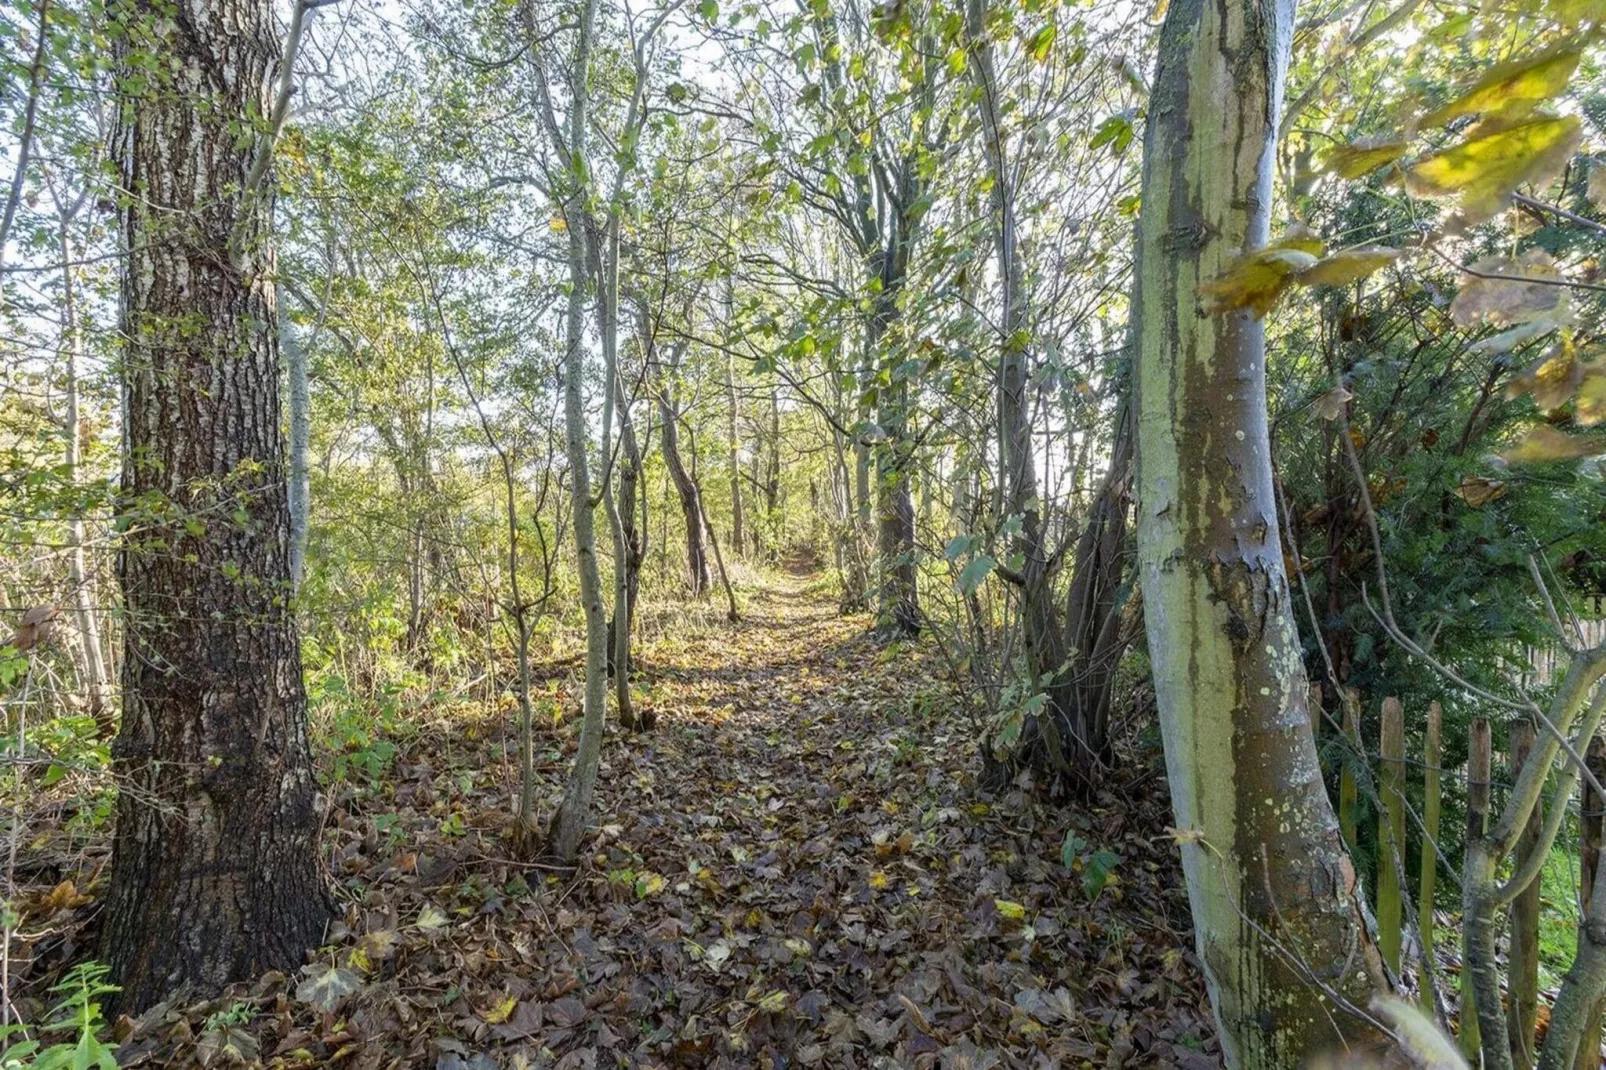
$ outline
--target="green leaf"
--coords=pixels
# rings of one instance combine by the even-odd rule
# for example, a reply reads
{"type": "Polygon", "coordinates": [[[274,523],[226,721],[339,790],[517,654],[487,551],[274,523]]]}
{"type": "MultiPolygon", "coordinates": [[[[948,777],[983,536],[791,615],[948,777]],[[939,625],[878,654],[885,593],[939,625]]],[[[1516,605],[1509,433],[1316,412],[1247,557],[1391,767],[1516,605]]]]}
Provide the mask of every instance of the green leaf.
{"type": "Polygon", "coordinates": [[[958,582],[958,586],[962,593],[968,595],[972,594],[978,589],[995,567],[996,563],[992,557],[985,555],[978,555],[962,570],[958,582]]]}
{"type": "Polygon", "coordinates": [[[719,5],[717,0],[700,0],[697,9],[702,18],[711,23],[717,20],[719,13],[719,5]]]}
{"type": "Polygon", "coordinates": [[[1028,55],[1035,61],[1041,63],[1047,61],[1057,36],[1057,26],[1051,23],[1038,29],[1027,39],[1025,47],[1028,55]]]}

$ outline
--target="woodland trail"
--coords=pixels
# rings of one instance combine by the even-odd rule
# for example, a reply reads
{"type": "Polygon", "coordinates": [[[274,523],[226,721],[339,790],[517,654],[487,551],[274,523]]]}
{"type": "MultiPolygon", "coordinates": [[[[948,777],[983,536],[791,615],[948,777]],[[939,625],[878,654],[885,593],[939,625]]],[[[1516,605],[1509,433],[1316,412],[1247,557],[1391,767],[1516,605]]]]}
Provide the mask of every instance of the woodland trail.
{"type": "MultiPolygon", "coordinates": [[[[326,841],[344,915],[304,977],[267,979],[249,991],[250,1024],[230,1032],[271,1066],[578,1067],[1218,1066],[1162,804],[1052,809],[1017,791],[999,799],[977,793],[973,732],[940,685],[935,656],[920,649],[889,653],[867,638],[868,618],[843,617],[800,576],[779,576],[766,589],[743,591],[744,621],[685,625],[643,614],[642,700],[659,714],[656,731],[632,737],[610,732],[599,780],[598,827],[574,874],[509,860],[507,812],[513,784],[498,730],[441,735],[436,727],[404,742],[395,768],[369,788],[337,795],[326,841]],[[1060,857],[1068,828],[1088,846],[1117,852],[1113,878],[1097,895],[1060,857]]],[[[223,1001],[143,1021],[125,1050],[150,1064],[177,1065],[190,1055],[223,1001]]],[[[548,726],[541,744],[553,794],[569,761],[573,725],[548,726]]]]}

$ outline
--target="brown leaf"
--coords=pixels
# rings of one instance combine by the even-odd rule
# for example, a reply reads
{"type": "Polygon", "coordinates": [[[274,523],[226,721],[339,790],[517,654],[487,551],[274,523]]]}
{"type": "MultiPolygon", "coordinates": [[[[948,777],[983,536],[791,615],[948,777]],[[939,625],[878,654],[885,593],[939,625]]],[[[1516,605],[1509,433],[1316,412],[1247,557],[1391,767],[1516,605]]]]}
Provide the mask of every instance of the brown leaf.
{"type": "Polygon", "coordinates": [[[1454,493],[1473,508],[1480,508],[1484,505],[1503,496],[1506,491],[1506,484],[1502,481],[1473,476],[1465,477],[1454,493]]]}
{"type": "Polygon", "coordinates": [[[1570,299],[1561,274],[1550,255],[1541,249],[1532,249],[1515,258],[1500,256],[1488,257],[1474,263],[1462,277],[1459,291],[1451,306],[1450,315],[1457,327],[1467,328],[1482,325],[1498,326],[1539,321],[1566,322],[1570,316],[1570,299]]]}
{"type": "Polygon", "coordinates": [[[4,645],[11,646],[19,652],[25,652],[48,641],[54,629],[54,623],[59,613],[59,607],[52,604],[43,604],[32,607],[24,613],[15,632],[4,645]]]}

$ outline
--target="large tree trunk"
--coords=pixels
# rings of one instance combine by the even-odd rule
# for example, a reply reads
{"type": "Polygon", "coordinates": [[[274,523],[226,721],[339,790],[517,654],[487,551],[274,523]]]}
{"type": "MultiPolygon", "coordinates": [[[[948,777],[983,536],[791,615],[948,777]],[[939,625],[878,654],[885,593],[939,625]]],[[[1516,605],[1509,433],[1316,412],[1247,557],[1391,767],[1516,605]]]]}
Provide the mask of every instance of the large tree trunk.
{"type": "Polygon", "coordinates": [[[176,521],[125,540],[120,568],[126,614],[122,728],[113,750],[119,793],[104,948],[123,1011],[136,1011],[185,987],[204,994],[271,969],[295,970],[322,936],[330,911],[316,857],[319,823],[295,619],[290,610],[289,524],[280,411],[271,214],[273,179],[242,195],[253,153],[238,131],[269,111],[270,76],[280,62],[271,4],[263,0],[181,0],[176,11],[142,0],[128,5],[131,33],[118,41],[118,62],[129,79],[150,77],[147,55],[173,57],[160,82],[125,100],[114,148],[127,197],[119,219],[125,256],[120,333],[125,340],[125,508],[176,521]]]}
{"type": "Polygon", "coordinates": [[[1292,29],[1293,0],[1176,0],[1165,17],[1147,130],[1137,269],[1138,550],[1150,655],[1197,945],[1229,1066],[1293,1067],[1320,1051],[1376,1037],[1371,1026],[1327,997],[1325,987],[1363,1009],[1382,978],[1379,960],[1364,928],[1361,895],[1323,785],[1307,710],[1307,688],[1283,565],[1272,486],[1266,410],[1263,327],[1247,309],[1207,318],[1199,308],[1198,285],[1219,275],[1240,250],[1266,244],[1272,192],[1273,142],[1292,29]]]}

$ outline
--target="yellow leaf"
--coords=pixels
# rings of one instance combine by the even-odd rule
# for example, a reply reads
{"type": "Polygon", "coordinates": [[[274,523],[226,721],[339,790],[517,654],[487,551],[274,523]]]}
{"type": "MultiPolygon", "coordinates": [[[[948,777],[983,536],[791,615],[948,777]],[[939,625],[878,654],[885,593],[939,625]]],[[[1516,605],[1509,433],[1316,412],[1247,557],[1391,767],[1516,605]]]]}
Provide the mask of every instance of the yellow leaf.
{"type": "Polygon", "coordinates": [[[1591,365],[1584,368],[1576,393],[1574,415],[1574,420],[1578,425],[1586,427],[1596,426],[1606,419],[1606,367],[1591,365]]]}
{"type": "Polygon", "coordinates": [[[762,998],[758,1004],[760,1010],[769,1013],[779,1013],[787,1007],[788,995],[785,990],[774,990],[762,998]]]}
{"type": "Polygon", "coordinates": [[[1490,70],[1452,102],[1424,117],[1422,126],[1439,126],[1466,115],[1489,114],[1512,120],[1525,116],[1539,104],[1557,95],[1564,88],[1579,63],[1580,51],[1576,46],[1548,50],[1499,65],[1490,70]]]}
{"type": "Polygon", "coordinates": [[[1342,286],[1367,276],[1395,261],[1401,255],[1398,249],[1381,246],[1364,246],[1338,252],[1318,260],[1315,264],[1301,272],[1297,280],[1301,284],[1311,286],[1342,286]]]}
{"type": "Polygon", "coordinates": [[[510,996],[480,1015],[487,1024],[500,1024],[506,1022],[512,1014],[518,1001],[510,996]]]}
{"type": "Polygon", "coordinates": [[[1515,446],[1501,455],[1508,463],[1517,464],[1543,463],[1575,459],[1596,454],[1602,452],[1601,445],[1591,440],[1566,434],[1547,425],[1539,425],[1534,428],[1515,446]]]}
{"type": "Polygon", "coordinates": [[[869,879],[869,887],[874,890],[883,890],[889,886],[889,880],[885,873],[881,870],[877,870],[872,872],[869,879]]]}
{"type": "Polygon", "coordinates": [[[1581,367],[1577,361],[1575,348],[1569,339],[1565,339],[1554,347],[1540,360],[1513,378],[1507,386],[1507,397],[1514,398],[1526,393],[1531,394],[1539,407],[1546,410],[1558,408],[1572,398],[1578,386],[1581,367]]]}
{"type": "Polygon", "coordinates": [[[1419,161],[1407,171],[1407,188],[1416,196],[1457,199],[1463,223],[1472,224],[1488,219],[1503,207],[1513,190],[1522,183],[1542,184],[1561,171],[1574,153],[1581,133],[1577,117],[1542,116],[1507,125],[1479,124],[1462,143],[1419,161]]]}
{"type": "Polygon", "coordinates": [[[1238,257],[1220,275],[1199,287],[1200,294],[1205,298],[1203,305],[1207,314],[1216,314],[1242,308],[1252,309],[1258,319],[1270,310],[1298,273],[1305,271],[1317,263],[1317,254],[1301,248],[1287,247],[1278,244],[1238,257]]]}
{"type": "Polygon", "coordinates": [[[995,898],[994,905],[999,915],[1007,919],[1019,921],[1024,920],[1026,913],[1024,906],[1018,903],[995,898]]]}
{"type": "Polygon", "coordinates": [[[1502,481],[1472,476],[1463,479],[1454,493],[1473,508],[1480,508],[1484,505],[1503,496],[1506,490],[1506,484],[1502,481]]]}
{"type": "Polygon", "coordinates": [[[1330,149],[1323,156],[1324,169],[1346,179],[1358,178],[1403,157],[1409,148],[1405,140],[1392,135],[1381,137],[1364,138],[1346,145],[1340,145],[1330,149]]]}

